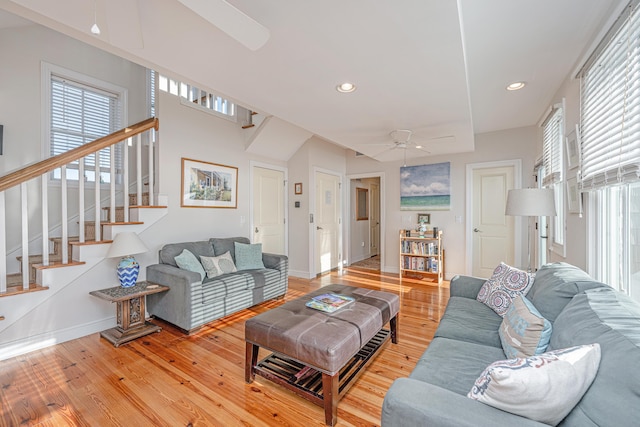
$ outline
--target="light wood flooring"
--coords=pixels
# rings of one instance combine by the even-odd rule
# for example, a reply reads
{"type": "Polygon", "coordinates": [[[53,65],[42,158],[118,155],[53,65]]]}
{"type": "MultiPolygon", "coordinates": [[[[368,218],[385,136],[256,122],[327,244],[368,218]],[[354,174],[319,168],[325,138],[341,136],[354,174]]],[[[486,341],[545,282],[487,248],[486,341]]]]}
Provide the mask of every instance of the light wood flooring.
{"type": "MultiPolygon", "coordinates": [[[[251,385],[244,382],[244,324],[246,319],[327,284],[340,283],[398,293],[401,299],[399,318],[399,344],[388,343],[338,405],[338,426],[379,426],[383,398],[394,379],[407,376],[431,340],[448,299],[448,283],[438,285],[425,280],[404,279],[401,284],[397,275],[347,267],[342,273],[331,272],[313,280],[290,278],[289,290],[284,300],[271,301],[211,323],[189,337],[165,322],[154,320],[164,330],[116,348],[95,334],[0,362],[0,426],[315,426],[324,426],[324,416],[321,408],[259,377],[251,385]]],[[[261,349],[259,358],[268,355],[261,349]]]]}

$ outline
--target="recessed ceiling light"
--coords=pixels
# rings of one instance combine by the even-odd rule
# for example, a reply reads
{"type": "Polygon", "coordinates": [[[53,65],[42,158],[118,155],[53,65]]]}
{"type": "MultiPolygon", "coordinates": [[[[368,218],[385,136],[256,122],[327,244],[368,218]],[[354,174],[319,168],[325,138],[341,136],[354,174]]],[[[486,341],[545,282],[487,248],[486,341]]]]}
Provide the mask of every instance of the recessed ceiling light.
{"type": "Polygon", "coordinates": [[[336,87],[336,90],[342,93],[349,93],[355,91],[356,87],[354,84],[347,82],[341,84],[336,87]]]}
{"type": "Polygon", "coordinates": [[[521,81],[517,81],[519,82],[514,82],[508,85],[506,88],[509,91],[514,91],[519,90],[525,87],[526,83],[521,81]]]}

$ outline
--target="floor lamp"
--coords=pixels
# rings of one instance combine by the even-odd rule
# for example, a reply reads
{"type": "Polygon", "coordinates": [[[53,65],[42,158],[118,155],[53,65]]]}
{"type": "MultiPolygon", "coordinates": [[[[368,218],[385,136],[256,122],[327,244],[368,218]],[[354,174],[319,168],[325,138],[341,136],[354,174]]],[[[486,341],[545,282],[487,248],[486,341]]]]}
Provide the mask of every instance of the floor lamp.
{"type": "Polygon", "coordinates": [[[526,189],[513,189],[508,191],[505,213],[506,215],[515,216],[526,216],[528,221],[527,248],[528,264],[527,271],[531,273],[530,246],[530,226],[529,217],[548,216],[555,216],[556,214],[554,193],[553,189],[537,188],[528,188],[526,189]]]}

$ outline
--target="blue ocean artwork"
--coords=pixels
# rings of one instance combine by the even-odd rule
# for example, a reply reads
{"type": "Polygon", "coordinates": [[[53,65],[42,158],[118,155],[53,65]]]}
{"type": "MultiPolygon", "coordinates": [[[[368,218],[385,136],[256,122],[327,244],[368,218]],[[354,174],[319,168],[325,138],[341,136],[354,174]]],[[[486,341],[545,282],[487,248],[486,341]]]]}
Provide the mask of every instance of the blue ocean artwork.
{"type": "Polygon", "coordinates": [[[450,201],[450,162],[444,162],[435,164],[401,167],[400,172],[401,200],[401,210],[450,210],[451,206],[450,201]]]}

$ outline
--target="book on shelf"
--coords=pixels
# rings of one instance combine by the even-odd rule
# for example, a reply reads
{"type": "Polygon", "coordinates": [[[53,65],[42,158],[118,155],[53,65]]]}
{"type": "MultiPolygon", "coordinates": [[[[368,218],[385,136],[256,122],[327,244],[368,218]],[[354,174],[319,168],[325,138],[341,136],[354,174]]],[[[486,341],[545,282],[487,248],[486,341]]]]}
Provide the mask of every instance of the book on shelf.
{"type": "Polygon", "coordinates": [[[331,293],[327,293],[312,297],[312,299],[306,303],[306,306],[317,310],[325,312],[332,313],[341,308],[353,302],[355,299],[352,297],[331,293]]]}

